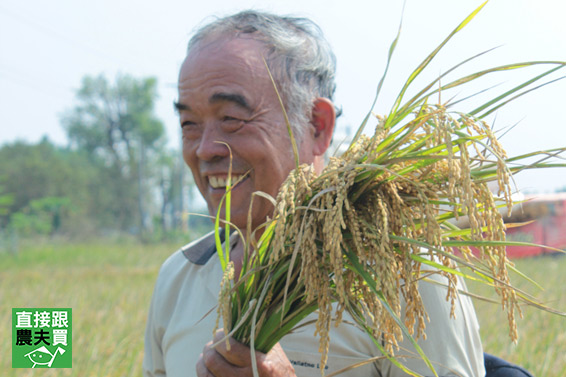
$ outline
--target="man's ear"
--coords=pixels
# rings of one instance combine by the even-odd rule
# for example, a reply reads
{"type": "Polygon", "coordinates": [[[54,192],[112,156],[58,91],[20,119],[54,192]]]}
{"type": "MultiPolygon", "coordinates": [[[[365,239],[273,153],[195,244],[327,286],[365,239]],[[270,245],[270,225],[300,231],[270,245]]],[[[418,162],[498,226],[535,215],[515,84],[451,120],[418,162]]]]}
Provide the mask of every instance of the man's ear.
{"type": "Polygon", "coordinates": [[[313,153],[318,156],[320,156],[324,154],[328,148],[331,142],[336,118],[335,108],[332,102],[326,98],[318,98],[314,100],[311,115],[311,124],[314,128],[314,144],[313,153]]]}

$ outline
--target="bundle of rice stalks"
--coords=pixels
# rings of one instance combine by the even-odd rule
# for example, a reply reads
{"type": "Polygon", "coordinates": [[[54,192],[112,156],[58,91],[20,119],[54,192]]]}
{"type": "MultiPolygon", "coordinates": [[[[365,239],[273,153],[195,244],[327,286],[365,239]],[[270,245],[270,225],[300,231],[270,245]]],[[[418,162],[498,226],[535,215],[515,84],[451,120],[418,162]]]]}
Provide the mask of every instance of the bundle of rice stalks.
{"type": "Polygon", "coordinates": [[[433,367],[420,349],[415,339],[426,336],[427,315],[419,293],[419,282],[431,273],[431,269],[422,270],[423,265],[430,266],[447,279],[448,296],[453,312],[457,293],[457,276],[481,281],[493,286],[508,314],[511,339],[517,340],[516,314],[520,313],[519,301],[533,302],[531,298],[513,288],[507,272],[511,265],[506,256],[505,226],[500,207],[511,209],[511,177],[514,172],[524,169],[566,165],[546,160],[563,152],[566,148],[509,158],[484,118],[510,100],[532,90],[530,86],[566,64],[561,62],[533,62],[502,66],[477,72],[434,89],[443,76],[435,80],[411,99],[403,103],[403,97],[409,86],[450,38],[472,19],[480,7],[458,26],[442,44],[412,73],[388,116],[377,117],[375,130],[371,136],[362,135],[368,116],[345,154],[331,159],[324,171],[318,177],[310,166],[298,166],[283,184],[276,200],[273,219],[265,224],[259,242],[249,233],[241,276],[235,280],[232,265],[216,240],[226,273],[219,298],[219,311],[226,333],[255,350],[267,352],[309,314],[318,309],[316,332],[320,337],[321,364],[325,365],[331,322],[339,324],[345,310],[363,328],[385,355],[408,373],[412,373],[395,360],[394,353],[401,338],[408,337],[433,372],[433,367]],[[548,63],[552,68],[469,112],[457,112],[450,103],[429,104],[431,96],[462,85],[490,73],[548,63]],[[459,229],[453,221],[464,215],[468,218],[469,228],[459,229]],[[539,155],[541,161],[526,166],[520,165],[521,159],[539,155]],[[494,180],[498,188],[494,194],[487,185],[494,180]],[[402,299],[407,303],[402,313],[402,299]]]}

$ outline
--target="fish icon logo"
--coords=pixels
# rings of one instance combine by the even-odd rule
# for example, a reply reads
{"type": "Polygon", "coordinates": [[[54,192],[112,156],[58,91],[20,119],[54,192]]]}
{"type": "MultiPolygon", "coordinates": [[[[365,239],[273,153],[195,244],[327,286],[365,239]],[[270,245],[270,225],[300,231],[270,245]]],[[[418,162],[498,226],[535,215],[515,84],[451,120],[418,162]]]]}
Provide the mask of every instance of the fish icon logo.
{"type": "Polygon", "coordinates": [[[34,368],[38,365],[45,365],[50,368],[52,365],[55,358],[58,354],[64,354],[65,350],[60,347],[58,347],[56,351],[52,354],[44,345],[24,355],[24,357],[28,357],[33,364],[32,368],[34,368]]]}

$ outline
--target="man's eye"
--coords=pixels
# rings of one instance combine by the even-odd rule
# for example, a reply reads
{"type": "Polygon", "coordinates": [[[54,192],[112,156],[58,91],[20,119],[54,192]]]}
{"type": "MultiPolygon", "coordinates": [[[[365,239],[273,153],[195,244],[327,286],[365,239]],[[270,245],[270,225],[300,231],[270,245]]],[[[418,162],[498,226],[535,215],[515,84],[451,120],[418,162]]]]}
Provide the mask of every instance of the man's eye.
{"type": "Polygon", "coordinates": [[[230,133],[235,132],[239,130],[243,127],[246,122],[245,120],[231,116],[224,116],[220,119],[222,119],[222,126],[221,126],[224,131],[230,133]]]}
{"type": "Polygon", "coordinates": [[[196,122],[190,121],[184,121],[182,122],[181,123],[181,127],[183,139],[191,140],[195,140],[200,136],[201,132],[200,128],[196,122]]]}
{"type": "Polygon", "coordinates": [[[188,127],[197,125],[195,124],[197,123],[190,121],[185,121],[181,123],[181,128],[185,128],[186,126],[188,127]]]}

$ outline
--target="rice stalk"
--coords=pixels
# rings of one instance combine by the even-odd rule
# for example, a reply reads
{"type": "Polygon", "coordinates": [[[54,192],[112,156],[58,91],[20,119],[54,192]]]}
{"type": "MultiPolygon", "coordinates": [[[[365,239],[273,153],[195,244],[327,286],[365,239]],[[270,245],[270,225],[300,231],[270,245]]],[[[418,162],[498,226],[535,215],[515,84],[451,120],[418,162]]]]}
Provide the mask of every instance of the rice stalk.
{"type": "MultiPolygon", "coordinates": [[[[566,148],[534,152],[510,159],[484,118],[510,101],[550,82],[539,83],[566,63],[549,61],[512,64],[479,71],[434,89],[440,78],[434,80],[407,102],[402,101],[409,87],[446,43],[478,13],[484,3],[460,24],[412,73],[403,87],[389,114],[375,117],[375,132],[368,136],[361,132],[372,116],[365,119],[348,149],[342,156],[332,157],[320,175],[316,175],[311,165],[298,165],[297,150],[294,146],[297,166],[282,185],[275,201],[273,217],[263,226],[260,240],[256,244],[254,234],[248,228],[247,252],[240,276],[233,276],[232,265],[223,259],[225,273],[220,292],[218,314],[222,318],[226,333],[232,331],[233,338],[265,353],[310,314],[318,310],[314,333],[320,338],[321,372],[327,362],[330,326],[339,326],[346,311],[394,364],[411,374],[394,356],[401,341],[407,337],[435,375],[434,368],[416,341],[426,337],[427,314],[419,292],[419,283],[431,274],[430,268],[423,272],[422,265],[435,266],[434,272],[447,280],[447,297],[453,317],[458,293],[457,276],[481,281],[493,287],[508,318],[509,334],[513,342],[518,340],[517,317],[521,316],[520,302],[547,309],[513,287],[507,271],[513,267],[506,254],[505,245],[516,244],[506,240],[501,207],[512,208],[512,175],[520,170],[566,166],[556,160],[566,148]],[[453,110],[452,102],[431,104],[432,95],[462,86],[488,74],[551,64],[550,69],[499,95],[470,111],[453,110]],[[467,217],[469,226],[461,230],[453,223],[461,217],[467,217]],[[539,161],[522,166],[521,160],[539,156],[539,161]],[[494,194],[487,185],[495,181],[497,189],[494,194]]],[[[388,63],[397,43],[397,37],[391,46],[388,63]]],[[[450,72],[474,59],[470,58],[454,67],[450,72]]]]}

